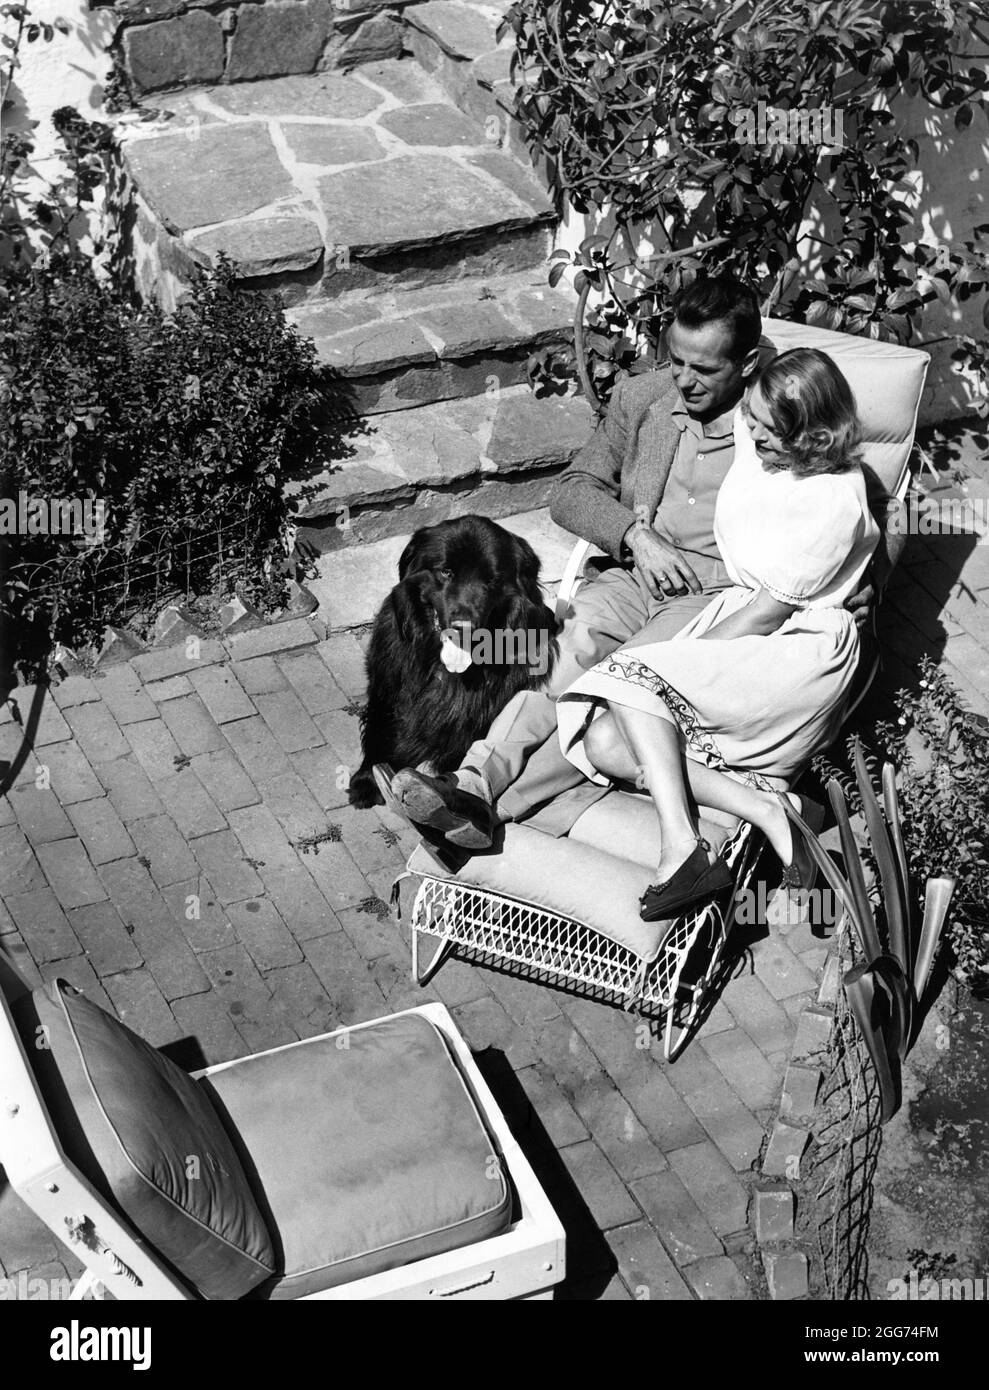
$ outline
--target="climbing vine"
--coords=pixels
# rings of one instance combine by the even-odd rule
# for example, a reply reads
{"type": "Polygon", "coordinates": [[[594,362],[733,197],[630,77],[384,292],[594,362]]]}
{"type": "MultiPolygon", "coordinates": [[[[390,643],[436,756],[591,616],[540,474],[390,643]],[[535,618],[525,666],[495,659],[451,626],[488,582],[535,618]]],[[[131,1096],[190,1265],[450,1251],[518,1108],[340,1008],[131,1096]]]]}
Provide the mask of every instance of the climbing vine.
{"type": "MultiPolygon", "coordinates": [[[[930,116],[959,132],[986,115],[989,0],[654,0],[515,0],[502,26],[516,37],[514,113],[558,203],[606,219],[574,256],[559,251],[555,276],[574,264],[578,291],[601,293],[585,342],[588,387],[605,397],[619,367],[630,365],[644,342],[654,350],[675,290],[699,271],[735,275],[758,291],[765,313],[875,338],[923,344],[925,313],[936,302],[950,308],[984,294],[989,281],[989,223],[954,245],[931,245],[912,232],[911,183],[919,157],[917,136],[930,116]],[[902,98],[916,98],[901,119],[902,98]]],[[[989,415],[989,346],[984,338],[952,334],[955,359],[975,380],[980,414],[989,415]]]]}

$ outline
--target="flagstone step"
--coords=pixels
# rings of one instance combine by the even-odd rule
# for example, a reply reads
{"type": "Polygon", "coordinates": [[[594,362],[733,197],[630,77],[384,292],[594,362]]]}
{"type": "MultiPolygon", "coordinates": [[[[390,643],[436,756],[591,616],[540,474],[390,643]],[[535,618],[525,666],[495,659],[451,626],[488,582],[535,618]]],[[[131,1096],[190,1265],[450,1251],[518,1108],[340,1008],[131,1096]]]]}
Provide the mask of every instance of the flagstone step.
{"type": "Polygon", "coordinates": [[[465,279],[452,284],[374,296],[352,295],[291,308],[286,315],[302,334],[314,340],[320,360],[347,382],[349,400],[355,409],[367,414],[412,408],[425,403],[479,394],[524,383],[527,356],[537,347],[572,342],[574,297],[569,288],[550,289],[544,269],[512,276],[465,279]]]}
{"type": "MultiPolygon", "coordinates": [[[[402,533],[321,556],[317,563],[318,577],[306,579],[307,586],[319,601],[318,616],[335,631],[364,626],[372,622],[382,602],[398,579],[398,560],[412,532],[407,529],[402,533]]],[[[546,508],[501,516],[500,524],[532,545],[540,559],[540,578],[549,602],[553,600],[576,537],[553,523],[546,508]]]]}
{"type": "Polygon", "coordinates": [[[505,274],[542,265],[547,255],[554,207],[529,168],[501,147],[505,131],[486,127],[458,107],[442,85],[410,58],[362,65],[350,73],[328,72],[184,90],[154,97],[157,119],[132,121],[123,131],[122,146],[127,174],[136,192],[135,258],[145,291],[170,277],[190,279],[193,264],[210,264],[222,251],[241,266],[244,279],[256,287],[278,289],[287,303],[332,297],[353,289],[380,290],[479,275],[505,274]]]}
{"type": "Polygon", "coordinates": [[[427,0],[405,11],[405,45],[419,64],[433,75],[459,108],[478,119],[489,129],[498,130],[505,145],[528,165],[529,160],[521,130],[512,119],[514,83],[511,79],[511,59],[515,49],[515,36],[510,30],[499,42],[496,32],[506,6],[468,3],[458,0],[427,0]]]}
{"type": "Polygon", "coordinates": [[[537,399],[527,386],[515,386],[486,395],[434,403],[371,417],[356,424],[344,443],[350,454],[317,474],[293,479],[285,489],[310,540],[324,552],[410,532],[417,526],[476,511],[495,518],[546,505],[553,480],[590,436],[594,417],[585,399],[571,396],[537,399]]]}

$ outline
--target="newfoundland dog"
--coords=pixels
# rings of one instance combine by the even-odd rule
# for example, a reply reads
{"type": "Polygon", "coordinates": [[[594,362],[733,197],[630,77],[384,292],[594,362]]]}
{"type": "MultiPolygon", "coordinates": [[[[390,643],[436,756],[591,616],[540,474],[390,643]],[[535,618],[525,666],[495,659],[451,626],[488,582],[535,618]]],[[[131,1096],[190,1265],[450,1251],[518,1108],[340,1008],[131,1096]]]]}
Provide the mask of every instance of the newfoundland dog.
{"type": "Polygon", "coordinates": [[[455,770],[472,742],[485,734],[493,719],[516,692],[540,687],[549,677],[557,654],[554,616],[544,601],[539,584],[539,560],[529,544],[485,517],[468,516],[417,530],[399,560],[399,578],[376,617],[366,660],[368,695],[362,719],[362,763],[349,785],[350,804],[363,809],[383,801],[371,773],[375,763],[388,763],[397,769],[427,764],[435,774],[455,770]]]}

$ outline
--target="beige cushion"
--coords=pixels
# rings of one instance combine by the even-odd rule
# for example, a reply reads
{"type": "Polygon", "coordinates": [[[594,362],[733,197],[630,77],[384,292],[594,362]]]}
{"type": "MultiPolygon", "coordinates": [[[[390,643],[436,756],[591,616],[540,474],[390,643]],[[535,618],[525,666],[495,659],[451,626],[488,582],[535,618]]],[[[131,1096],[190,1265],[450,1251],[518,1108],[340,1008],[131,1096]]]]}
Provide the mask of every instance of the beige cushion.
{"type": "Polygon", "coordinates": [[[920,350],[772,318],[763,320],[764,335],[780,353],[794,347],[816,347],[829,354],[842,371],[854,393],[864,433],[863,457],[890,493],[896,493],[905,476],[914,435],[922,392],[930,357],[920,350]]]}
{"type": "Polygon", "coordinates": [[[255,1291],[253,1297],[277,1300],[297,1298],[482,1241],[504,1232],[511,1223],[512,1196],[506,1175],[475,1099],[440,1029],[421,1015],[404,1013],[340,1035],[323,1036],[244,1059],[200,1078],[200,1086],[237,1147],[276,1246],[279,1275],[255,1291]]]}
{"type": "Polygon", "coordinates": [[[206,1299],[236,1300],[271,1277],[276,1267],[272,1238],[229,1137],[195,1081],[160,1052],[58,978],[18,1000],[13,1012],[32,1058],[40,1088],[66,1153],[92,1184],[122,1212],[137,1233],[206,1299]]]}
{"type": "MultiPolygon", "coordinates": [[[[645,796],[613,791],[584,811],[566,837],[554,838],[526,825],[510,823],[504,827],[504,840],[493,853],[474,855],[455,877],[456,881],[529,904],[590,927],[647,960],[655,959],[668,932],[668,922],[644,922],[639,915],[639,899],[654,880],[659,851],[658,826],[652,804],[645,796]]],[[[702,807],[701,833],[719,849],[738,822],[734,819],[702,807]]],[[[413,873],[440,877],[433,858],[416,849],[408,864],[413,873]]]]}

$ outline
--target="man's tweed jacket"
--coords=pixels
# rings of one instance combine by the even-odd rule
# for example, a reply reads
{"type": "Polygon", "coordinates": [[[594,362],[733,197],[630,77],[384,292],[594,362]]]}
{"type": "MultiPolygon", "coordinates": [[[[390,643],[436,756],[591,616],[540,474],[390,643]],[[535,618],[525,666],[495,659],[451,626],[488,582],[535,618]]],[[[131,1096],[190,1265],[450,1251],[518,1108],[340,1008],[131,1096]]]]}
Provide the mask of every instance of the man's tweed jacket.
{"type": "Polygon", "coordinates": [[[605,420],[575,456],[555,487],[550,510],[554,522],[593,543],[618,559],[622,538],[639,515],[651,523],[658,506],[680,441],[680,431],[670,413],[680,399],[668,363],[620,380],[613,391],[605,420]]]}

